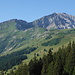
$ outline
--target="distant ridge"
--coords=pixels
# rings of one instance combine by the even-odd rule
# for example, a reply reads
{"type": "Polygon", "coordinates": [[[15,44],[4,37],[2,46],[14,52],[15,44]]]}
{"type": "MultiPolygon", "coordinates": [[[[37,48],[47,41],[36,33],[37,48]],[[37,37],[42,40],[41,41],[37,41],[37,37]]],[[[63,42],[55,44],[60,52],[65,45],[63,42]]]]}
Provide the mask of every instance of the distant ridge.
{"type": "Polygon", "coordinates": [[[33,27],[41,27],[45,28],[49,30],[50,29],[68,29],[75,28],[75,16],[69,15],[65,13],[53,13],[53,14],[46,16],[43,17],[32,22],[27,22],[23,20],[19,20],[15,19],[10,20],[0,23],[1,24],[9,22],[16,22],[16,27],[21,30],[25,30],[33,27]]]}

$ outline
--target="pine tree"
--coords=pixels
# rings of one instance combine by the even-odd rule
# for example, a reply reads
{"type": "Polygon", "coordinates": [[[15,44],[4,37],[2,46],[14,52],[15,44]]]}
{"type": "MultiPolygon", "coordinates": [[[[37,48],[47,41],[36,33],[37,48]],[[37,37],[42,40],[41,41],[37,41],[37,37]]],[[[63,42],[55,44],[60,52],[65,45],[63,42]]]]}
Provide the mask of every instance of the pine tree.
{"type": "Polygon", "coordinates": [[[73,75],[75,75],[75,67],[72,74],[73,75]]]}
{"type": "Polygon", "coordinates": [[[66,48],[66,56],[68,57],[69,54],[72,48],[71,45],[71,40],[66,48]]]}
{"type": "Polygon", "coordinates": [[[47,75],[53,75],[54,73],[54,64],[55,63],[51,62],[48,67],[47,71],[47,75]]]}
{"type": "Polygon", "coordinates": [[[41,74],[42,67],[43,65],[41,57],[38,61],[37,66],[38,75],[42,75],[41,74]]]}
{"type": "Polygon", "coordinates": [[[52,62],[53,58],[52,52],[51,49],[49,49],[48,54],[43,56],[43,67],[41,73],[41,75],[47,75],[47,71],[48,65],[52,62]]]}
{"type": "Polygon", "coordinates": [[[58,53],[56,59],[54,66],[54,70],[53,75],[62,75],[63,68],[61,55],[58,53]]]}
{"type": "Polygon", "coordinates": [[[49,51],[47,55],[47,60],[48,64],[52,62],[51,61],[53,60],[53,57],[51,49],[49,49],[49,51]]]}
{"type": "Polygon", "coordinates": [[[48,63],[47,60],[47,55],[44,54],[42,60],[43,64],[41,72],[41,75],[46,75],[48,63]]]}
{"type": "Polygon", "coordinates": [[[65,67],[65,71],[70,75],[72,75],[73,69],[74,71],[75,63],[75,45],[74,41],[73,41],[70,52],[69,51],[68,55],[65,67]]]}
{"type": "Polygon", "coordinates": [[[37,60],[35,55],[33,59],[33,61],[32,59],[29,63],[29,75],[40,75],[40,71],[41,73],[40,68],[42,66],[38,66],[42,63],[39,64],[38,58],[37,60]],[[39,67],[39,68],[38,69],[38,67],[39,67]]]}

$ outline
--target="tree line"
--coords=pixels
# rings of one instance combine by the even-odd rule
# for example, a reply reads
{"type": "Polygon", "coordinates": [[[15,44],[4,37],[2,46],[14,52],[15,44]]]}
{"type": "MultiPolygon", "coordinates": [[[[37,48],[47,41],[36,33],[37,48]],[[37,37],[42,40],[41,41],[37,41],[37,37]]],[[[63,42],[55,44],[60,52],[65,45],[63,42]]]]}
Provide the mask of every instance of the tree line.
{"type": "Polygon", "coordinates": [[[27,59],[27,55],[23,55],[26,54],[28,54],[37,49],[36,47],[28,47],[24,49],[19,51],[14,52],[10,54],[8,54],[4,56],[0,56],[0,70],[7,70],[12,68],[13,66],[18,65],[24,60],[27,59]]]}
{"type": "Polygon", "coordinates": [[[19,68],[15,70],[17,71],[11,70],[11,72],[7,75],[75,75],[75,43],[73,40],[72,44],[70,41],[69,44],[65,47],[66,46],[61,46],[63,47],[59,48],[57,52],[53,53],[52,52],[50,48],[47,55],[43,55],[43,57],[39,59],[35,58],[37,57],[35,55],[34,58],[30,60],[29,64],[22,64],[18,67],[19,68]]]}

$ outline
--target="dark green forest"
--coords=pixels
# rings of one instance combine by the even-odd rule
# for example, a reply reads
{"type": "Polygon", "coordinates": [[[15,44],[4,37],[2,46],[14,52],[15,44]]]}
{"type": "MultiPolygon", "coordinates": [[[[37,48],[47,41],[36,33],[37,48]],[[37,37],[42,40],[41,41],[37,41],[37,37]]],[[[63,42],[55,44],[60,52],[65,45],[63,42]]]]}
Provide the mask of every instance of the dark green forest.
{"type": "Polygon", "coordinates": [[[28,54],[37,49],[36,48],[36,47],[31,48],[33,47],[28,47],[24,49],[23,50],[14,52],[10,54],[4,55],[6,56],[0,56],[0,70],[7,70],[12,68],[13,66],[18,65],[24,60],[27,59],[27,56],[23,54],[28,54]]]}
{"type": "MultiPolygon", "coordinates": [[[[16,68],[16,71],[12,70],[11,71],[8,75],[75,75],[75,43],[73,40],[72,44],[70,41],[69,44],[65,47],[66,46],[62,46],[62,47],[58,49],[58,52],[52,53],[51,49],[50,48],[47,55],[44,54],[42,58],[38,59],[37,58],[34,54],[34,58],[30,60],[29,64],[20,64],[17,70],[16,68]]],[[[3,72],[1,72],[1,75],[3,75],[3,72]]]]}
{"type": "MultiPolygon", "coordinates": [[[[42,44],[42,46],[47,46],[50,45],[48,46],[56,45],[60,42],[63,37],[62,35],[61,37],[57,38],[55,38],[42,44]]],[[[50,38],[49,35],[46,39],[50,38]]]]}

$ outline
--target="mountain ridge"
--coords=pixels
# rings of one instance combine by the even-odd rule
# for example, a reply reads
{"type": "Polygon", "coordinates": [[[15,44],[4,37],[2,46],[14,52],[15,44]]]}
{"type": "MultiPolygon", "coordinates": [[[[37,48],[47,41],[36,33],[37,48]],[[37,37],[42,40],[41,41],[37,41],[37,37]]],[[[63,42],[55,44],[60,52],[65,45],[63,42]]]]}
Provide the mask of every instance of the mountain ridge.
{"type": "MultiPolygon", "coordinates": [[[[35,53],[38,59],[39,58],[43,56],[43,54],[47,53],[50,48],[52,49],[52,52],[56,52],[60,46],[65,45],[65,47],[67,43],[71,40],[71,41],[75,41],[75,31],[74,25],[75,27],[75,16],[72,16],[65,13],[61,14],[62,13],[53,13],[53,14],[46,16],[43,17],[39,19],[32,22],[27,22],[23,20],[14,19],[6,21],[5,21],[2,23],[0,23],[0,57],[2,57],[2,56],[6,58],[6,56],[11,56],[9,55],[16,53],[14,54],[18,53],[20,55],[19,53],[22,53],[22,56],[26,55],[27,57],[27,59],[23,60],[23,62],[27,62],[28,63],[30,59],[32,59],[34,56],[35,53]],[[74,29],[69,29],[71,28],[74,28],[74,29]],[[27,52],[27,53],[23,53],[25,52],[23,51],[27,52]],[[34,50],[32,49],[37,48],[34,50]],[[29,53],[28,55],[28,51],[29,53]],[[55,26],[57,27],[54,27],[55,26]]],[[[7,62],[5,65],[7,64],[9,65],[7,62]]],[[[8,61],[7,58],[6,61],[8,61]]],[[[2,62],[1,66],[3,64],[2,62]]],[[[1,61],[3,60],[2,58],[1,61]]],[[[13,56],[12,57],[13,59],[13,56]]]]}
{"type": "Polygon", "coordinates": [[[48,15],[36,20],[32,21],[33,22],[28,22],[23,20],[13,19],[6,21],[5,21],[1,23],[0,24],[2,24],[10,22],[16,22],[16,27],[20,30],[24,30],[34,27],[42,27],[48,29],[46,30],[53,29],[68,29],[75,28],[75,16],[69,15],[65,13],[55,13],[48,15]]]}
{"type": "Polygon", "coordinates": [[[0,49],[1,54],[3,51],[9,51],[19,47],[23,45],[22,42],[25,41],[24,45],[25,44],[30,41],[38,37],[39,38],[40,36],[45,37],[49,34],[43,34],[46,32],[50,30],[51,29],[68,29],[75,28],[75,16],[69,15],[65,13],[53,13],[53,14],[45,16],[32,22],[27,22],[23,20],[14,19],[2,22],[1,24],[0,22],[0,37],[1,41],[0,39],[1,46],[0,44],[1,51],[0,49]]]}

